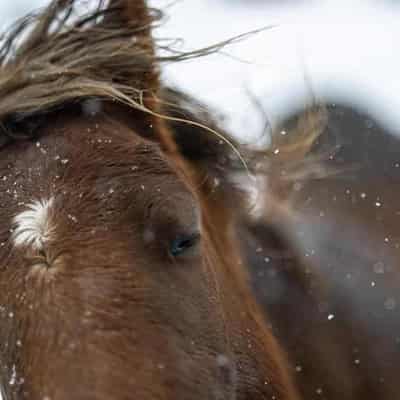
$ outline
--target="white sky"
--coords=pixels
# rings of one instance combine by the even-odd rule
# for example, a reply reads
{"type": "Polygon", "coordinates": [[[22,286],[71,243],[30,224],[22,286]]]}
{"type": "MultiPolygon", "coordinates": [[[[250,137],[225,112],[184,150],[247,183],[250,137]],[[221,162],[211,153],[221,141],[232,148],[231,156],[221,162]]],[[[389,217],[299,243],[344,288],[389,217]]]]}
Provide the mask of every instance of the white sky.
{"type": "MultiPolygon", "coordinates": [[[[164,77],[207,102],[227,116],[227,124],[240,136],[258,135],[263,121],[261,114],[255,110],[251,97],[257,95],[272,122],[276,121],[291,108],[300,106],[314,97],[336,101],[356,102],[359,108],[372,110],[377,118],[385,121],[400,132],[400,98],[397,94],[400,90],[400,59],[397,46],[400,41],[400,3],[377,0],[327,0],[289,1],[177,0],[150,0],[151,4],[158,7],[167,7],[168,20],[155,34],[159,37],[183,38],[185,42],[181,49],[193,49],[208,45],[251,30],[268,26],[272,28],[225,49],[224,53],[206,58],[164,67],[164,77]]],[[[48,3],[44,0],[14,0],[10,2],[2,0],[0,4],[0,22],[2,26],[34,6],[48,3]]]]}
{"type": "MultiPolygon", "coordinates": [[[[248,92],[258,96],[273,123],[290,107],[297,107],[314,97],[345,102],[355,102],[360,108],[372,110],[377,118],[393,123],[396,130],[400,127],[399,109],[400,105],[400,59],[397,55],[400,38],[400,6],[388,8],[387,3],[381,0],[325,0],[298,2],[296,7],[285,2],[253,2],[253,7],[248,6],[248,2],[222,2],[214,0],[183,0],[171,7],[169,23],[161,28],[159,35],[184,37],[187,49],[204,46],[243,32],[270,25],[274,27],[225,50],[243,62],[222,55],[166,68],[165,76],[221,109],[230,117],[231,126],[241,135],[258,133],[260,129],[260,117],[249,97],[248,92]]],[[[160,4],[164,0],[153,0],[153,4],[160,4]]]]}

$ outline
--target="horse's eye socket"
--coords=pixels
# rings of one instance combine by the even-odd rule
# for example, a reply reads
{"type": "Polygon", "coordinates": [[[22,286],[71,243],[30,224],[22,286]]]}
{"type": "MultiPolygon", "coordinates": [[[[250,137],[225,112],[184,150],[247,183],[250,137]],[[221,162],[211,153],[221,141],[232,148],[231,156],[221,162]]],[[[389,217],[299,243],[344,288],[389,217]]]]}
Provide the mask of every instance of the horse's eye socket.
{"type": "Polygon", "coordinates": [[[200,236],[197,232],[196,234],[188,235],[181,235],[175,238],[170,244],[170,248],[169,250],[171,255],[175,257],[178,256],[182,255],[197,244],[200,238],[200,236]]]}

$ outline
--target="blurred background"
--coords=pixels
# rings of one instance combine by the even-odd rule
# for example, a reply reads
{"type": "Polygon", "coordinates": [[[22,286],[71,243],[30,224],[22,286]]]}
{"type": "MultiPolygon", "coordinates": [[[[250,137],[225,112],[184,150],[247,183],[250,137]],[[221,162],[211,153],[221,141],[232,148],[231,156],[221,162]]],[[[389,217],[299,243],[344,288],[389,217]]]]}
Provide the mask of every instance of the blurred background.
{"type": "MultiPolygon", "coordinates": [[[[154,34],[161,39],[182,38],[174,45],[181,50],[188,50],[210,45],[250,31],[261,30],[227,47],[218,54],[200,59],[165,66],[163,73],[165,79],[199,97],[221,113],[230,129],[243,138],[258,138],[264,129],[266,115],[273,126],[288,114],[305,105],[318,101],[339,102],[368,113],[394,132],[399,131],[400,81],[398,74],[400,67],[397,45],[400,38],[400,3],[392,0],[177,0],[150,0],[151,5],[164,10],[167,17],[154,34]]],[[[35,8],[46,4],[48,0],[15,0],[0,2],[0,20],[1,28],[8,26],[14,19],[35,8]]]]}

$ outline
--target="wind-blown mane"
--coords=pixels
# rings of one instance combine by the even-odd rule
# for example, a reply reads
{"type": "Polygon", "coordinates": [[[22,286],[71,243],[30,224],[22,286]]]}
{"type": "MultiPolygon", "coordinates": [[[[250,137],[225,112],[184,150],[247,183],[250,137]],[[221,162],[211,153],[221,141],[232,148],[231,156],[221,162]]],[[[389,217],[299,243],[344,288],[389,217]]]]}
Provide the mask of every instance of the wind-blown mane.
{"type": "Polygon", "coordinates": [[[0,113],[1,129],[0,144],[8,137],[21,136],[21,122],[26,122],[23,126],[25,136],[33,131],[40,121],[39,117],[63,105],[89,98],[97,98],[121,102],[135,109],[155,113],[159,110],[157,93],[160,86],[158,68],[161,62],[174,62],[206,55],[215,52],[229,42],[242,38],[242,36],[201,49],[187,52],[180,52],[171,48],[164,42],[159,43],[151,37],[151,29],[155,23],[162,19],[162,11],[153,8],[143,7],[142,2],[132,2],[127,6],[123,0],[94,0],[91,9],[87,11],[87,4],[80,0],[53,0],[49,6],[40,11],[32,13],[18,21],[0,38],[0,113]]]}
{"type": "Polygon", "coordinates": [[[1,136],[17,136],[21,134],[20,130],[22,122],[32,121],[35,116],[35,125],[24,124],[24,136],[35,128],[38,122],[38,116],[43,115],[65,104],[93,97],[120,101],[138,109],[153,108],[151,97],[158,89],[158,74],[154,66],[154,50],[149,34],[150,26],[161,17],[161,13],[155,10],[150,12],[133,2],[127,13],[133,13],[136,18],[123,17],[121,1],[112,1],[106,9],[104,0],[97,1],[95,10],[81,14],[82,3],[76,0],[54,0],[50,6],[41,11],[29,15],[16,23],[3,37],[0,52],[0,119],[2,123],[1,136]],[[140,25],[134,21],[141,21],[140,25]]]}

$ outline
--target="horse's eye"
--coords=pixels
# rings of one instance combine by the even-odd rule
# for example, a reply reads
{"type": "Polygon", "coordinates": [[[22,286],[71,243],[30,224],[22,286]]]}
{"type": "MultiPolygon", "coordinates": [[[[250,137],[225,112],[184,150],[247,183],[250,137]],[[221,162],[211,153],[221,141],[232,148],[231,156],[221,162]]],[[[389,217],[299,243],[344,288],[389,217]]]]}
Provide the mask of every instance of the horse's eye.
{"type": "Polygon", "coordinates": [[[170,242],[170,246],[169,250],[171,255],[175,257],[182,255],[195,246],[198,242],[200,238],[200,234],[198,233],[194,233],[196,234],[186,235],[180,235],[170,242]]]}

